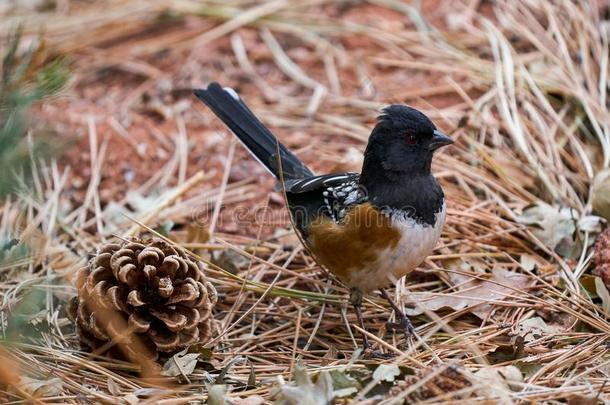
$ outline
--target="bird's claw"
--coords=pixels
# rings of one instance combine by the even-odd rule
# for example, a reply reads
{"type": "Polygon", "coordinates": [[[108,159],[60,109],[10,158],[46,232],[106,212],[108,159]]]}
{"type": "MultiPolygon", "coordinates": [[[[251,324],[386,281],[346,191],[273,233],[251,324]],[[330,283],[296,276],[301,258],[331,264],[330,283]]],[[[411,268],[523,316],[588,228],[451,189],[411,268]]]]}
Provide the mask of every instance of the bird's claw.
{"type": "Polygon", "coordinates": [[[414,335],[415,331],[413,326],[409,319],[406,317],[399,322],[387,322],[385,327],[389,330],[394,332],[399,331],[404,331],[407,336],[411,336],[414,335]]]}

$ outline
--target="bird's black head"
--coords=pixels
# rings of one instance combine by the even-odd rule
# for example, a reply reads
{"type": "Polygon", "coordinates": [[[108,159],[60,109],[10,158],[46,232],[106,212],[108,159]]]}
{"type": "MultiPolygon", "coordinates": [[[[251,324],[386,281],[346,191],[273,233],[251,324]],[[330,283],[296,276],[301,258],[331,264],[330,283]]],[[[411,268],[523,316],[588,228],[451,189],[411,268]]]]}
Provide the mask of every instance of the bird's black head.
{"type": "Polygon", "coordinates": [[[365,153],[363,166],[360,178],[360,185],[367,194],[370,202],[379,207],[403,210],[411,217],[424,224],[435,225],[436,215],[442,208],[444,199],[443,191],[431,173],[431,163],[434,151],[445,145],[453,143],[451,139],[441,133],[425,115],[415,109],[401,105],[393,105],[385,108],[370,136],[365,153]]]}
{"type": "Polygon", "coordinates": [[[451,139],[439,132],[429,118],[417,110],[403,105],[392,105],[385,108],[379,117],[378,122],[371,134],[365,154],[365,165],[363,173],[366,169],[367,160],[373,160],[376,166],[380,166],[385,171],[393,172],[397,176],[404,176],[429,175],[432,158],[434,151],[443,146],[452,143],[451,139]]]}

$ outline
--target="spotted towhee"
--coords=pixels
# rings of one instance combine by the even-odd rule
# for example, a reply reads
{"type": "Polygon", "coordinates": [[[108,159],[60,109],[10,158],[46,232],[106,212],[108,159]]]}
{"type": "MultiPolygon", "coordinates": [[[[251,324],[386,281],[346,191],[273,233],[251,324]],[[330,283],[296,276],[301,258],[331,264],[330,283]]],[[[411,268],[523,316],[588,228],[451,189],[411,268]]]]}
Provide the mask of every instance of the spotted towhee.
{"type": "MultiPolygon", "coordinates": [[[[212,83],[205,89],[197,89],[193,93],[210,108],[237,136],[242,143],[277,180],[285,194],[295,225],[308,248],[319,261],[351,289],[350,302],[355,306],[361,327],[363,327],[361,310],[362,294],[379,289],[395,311],[406,331],[413,332],[411,323],[390,298],[384,288],[415,269],[431,252],[439,238],[445,218],[446,210],[443,190],[431,173],[431,163],[434,152],[441,147],[453,143],[451,139],[441,133],[425,115],[415,109],[402,105],[392,105],[385,108],[370,136],[361,173],[336,173],[317,176],[279,141],[257,118],[233,89],[223,88],[217,83],[212,83]]],[[[368,347],[367,335],[363,335],[364,346],[368,347]]]]}

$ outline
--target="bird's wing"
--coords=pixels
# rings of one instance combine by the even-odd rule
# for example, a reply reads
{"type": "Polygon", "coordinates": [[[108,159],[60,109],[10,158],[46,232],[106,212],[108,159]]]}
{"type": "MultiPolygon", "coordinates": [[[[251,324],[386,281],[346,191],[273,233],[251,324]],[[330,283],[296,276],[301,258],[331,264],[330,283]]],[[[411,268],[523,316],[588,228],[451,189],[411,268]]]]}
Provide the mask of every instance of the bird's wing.
{"type": "Polygon", "coordinates": [[[321,209],[319,212],[330,217],[336,222],[340,222],[352,206],[363,203],[367,201],[367,194],[359,184],[359,173],[339,173],[312,177],[307,179],[295,181],[288,185],[287,193],[293,197],[296,195],[314,194],[321,209]]]}
{"type": "Polygon", "coordinates": [[[359,173],[348,172],[343,173],[338,173],[322,175],[296,180],[286,180],[286,192],[293,193],[305,193],[319,189],[321,190],[330,187],[334,187],[344,183],[352,182],[358,184],[359,173]]]}

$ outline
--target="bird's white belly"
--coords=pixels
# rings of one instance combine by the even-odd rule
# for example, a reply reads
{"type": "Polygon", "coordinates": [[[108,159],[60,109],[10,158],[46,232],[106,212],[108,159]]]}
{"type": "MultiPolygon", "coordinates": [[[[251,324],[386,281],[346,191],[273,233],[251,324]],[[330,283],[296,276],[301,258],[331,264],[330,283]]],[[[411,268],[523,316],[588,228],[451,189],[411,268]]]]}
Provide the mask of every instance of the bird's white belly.
{"type": "Polygon", "coordinates": [[[401,237],[397,245],[380,252],[376,260],[357,269],[350,270],[347,284],[352,287],[357,287],[365,292],[369,292],[379,288],[386,287],[412,271],[425,260],[427,256],[431,253],[439,239],[446,216],[446,206],[443,205],[442,210],[437,214],[434,226],[417,223],[415,220],[398,215],[392,216],[392,226],[400,230],[401,237]]]}

